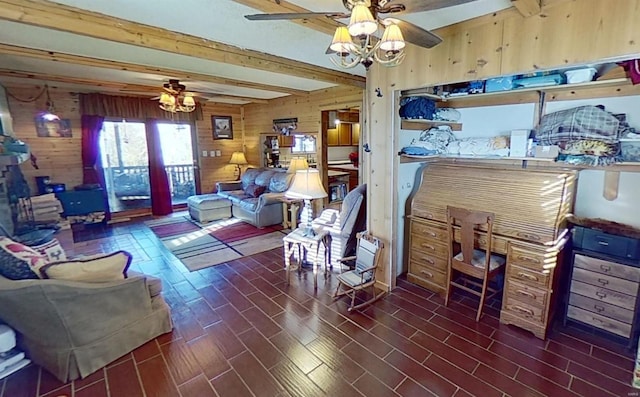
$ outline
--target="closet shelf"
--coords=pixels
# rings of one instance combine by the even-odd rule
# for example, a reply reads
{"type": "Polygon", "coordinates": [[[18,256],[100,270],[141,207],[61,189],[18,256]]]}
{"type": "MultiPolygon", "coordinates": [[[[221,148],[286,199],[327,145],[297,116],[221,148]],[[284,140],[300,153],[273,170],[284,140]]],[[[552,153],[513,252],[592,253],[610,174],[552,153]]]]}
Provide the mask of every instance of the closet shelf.
{"type": "Polygon", "coordinates": [[[442,126],[448,126],[454,131],[462,131],[462,123],[441,121],[421,119],[401,119],[401,129],[406,130],[420,130],[420,131],[435,127],[442,126]]]}

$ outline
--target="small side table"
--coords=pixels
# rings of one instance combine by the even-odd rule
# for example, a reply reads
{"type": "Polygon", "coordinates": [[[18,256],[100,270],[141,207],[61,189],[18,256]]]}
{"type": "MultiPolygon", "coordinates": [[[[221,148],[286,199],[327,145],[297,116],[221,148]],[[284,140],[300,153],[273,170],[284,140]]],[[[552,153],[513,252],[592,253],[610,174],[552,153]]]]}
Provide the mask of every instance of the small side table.
{"type": "Polygon", "coordinates": [[[320,231],[314,236],[304,236],[304,228],[298,228],[293,231],[283,238],[286,279],[288,285],[290,281],[290,272],[293,270],[300,270],[303,257],[310,253],[312,256],[312,263],[314,278],[314,288],[317,288],[317,272],[323,260],[325,267],[325,272],[327,271],[330,260],[330,241],[331,237],[328,231],[320,231]],[[298,263],[296,267],[291,267],[291,257],[295,252],[297,247],[298,253],[298,263]]]}
{"type": "Polygon", "coordinates": [[[283,222],[282,224],[284,228],[288,228],[294,231],[297,227],[298,214],[301,206],[302,200],[296,199],[291,199],[284,197],[280,197],[279,199],[282,203],[283,222]]]}

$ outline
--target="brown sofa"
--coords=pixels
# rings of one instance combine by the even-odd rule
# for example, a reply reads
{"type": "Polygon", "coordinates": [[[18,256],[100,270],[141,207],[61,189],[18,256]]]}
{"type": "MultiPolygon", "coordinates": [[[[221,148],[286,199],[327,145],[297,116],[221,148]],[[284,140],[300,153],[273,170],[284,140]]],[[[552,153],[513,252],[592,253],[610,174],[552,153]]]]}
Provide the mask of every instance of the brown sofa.
{"type": "Polygon", "coordinates": [[[286,169],[270,168],[249,168],[242,176],[240,181],[234,182],[221,182],[217,184],[217,194],[231,201],[232,205],[232,215],[259,228],[282,223],[283,219],[282,212],[282,204],[279,198],[283,197],[293,178],[293,174],[286,173],[286,169]],[[257,185],[265,188],[264,192],[256,198],[247,193],[248,188],[257,185]]]}

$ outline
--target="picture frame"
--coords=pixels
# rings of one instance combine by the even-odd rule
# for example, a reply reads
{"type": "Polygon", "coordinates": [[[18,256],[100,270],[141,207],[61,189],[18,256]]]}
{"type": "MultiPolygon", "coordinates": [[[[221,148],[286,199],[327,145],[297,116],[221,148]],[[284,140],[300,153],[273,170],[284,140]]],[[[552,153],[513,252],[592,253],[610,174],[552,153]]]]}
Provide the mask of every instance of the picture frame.
{"type": "Polygon", "coordinates": [[[217,116],[213,115],[215,116],[211,116],[212,120],[213,134],[213,140],[224,139],[233,139],[233,135],[232,116],[217,116]]]}
{"type": "Polygon", "coordinates": [[[72,137],[71,120],[69,119],[47,119],[47,118],[38,116],[34,119],[35,123],[36,133],[38,137],[57,137],[70,138],[72,137]]]}

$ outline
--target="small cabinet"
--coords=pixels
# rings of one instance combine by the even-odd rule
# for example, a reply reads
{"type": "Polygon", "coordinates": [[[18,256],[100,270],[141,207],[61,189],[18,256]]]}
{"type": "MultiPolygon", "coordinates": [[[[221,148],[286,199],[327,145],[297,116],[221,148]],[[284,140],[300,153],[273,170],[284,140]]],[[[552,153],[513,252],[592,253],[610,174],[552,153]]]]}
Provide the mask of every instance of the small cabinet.
{"type": "Polygon", "coordinates": [[[357,146],[359,145],[360,135],[360,125],[361,124],[357,123],[356,124],[352,124],[351,143],[352,146],[357,146]]]}
{"type": "Polygon", "coordinates": [[[289,136],[283,135],[278,135],[278,143],[280,147],[293,147],[295,143],[295,139],[294,135],[287,135],[289,136]]]}
{"type": "Polygon", "coordinates": [[[332,129],[328,129],[327,132],[327,146],[339,146],[338,130],[339,129],[336,128],[332,129]]]}
{"type": "Polygon", "coordinates": [[[347,123],[341,123],[338,127],[338,145],[341,146],[351,146],[352,142],[352,125],[347,123]]]}

